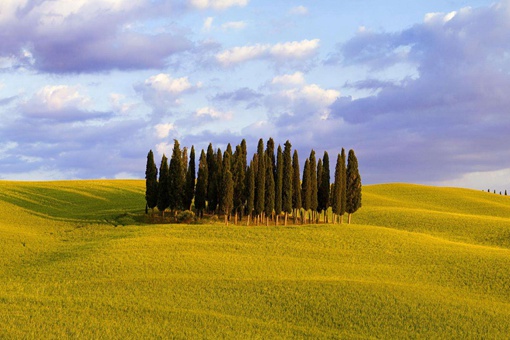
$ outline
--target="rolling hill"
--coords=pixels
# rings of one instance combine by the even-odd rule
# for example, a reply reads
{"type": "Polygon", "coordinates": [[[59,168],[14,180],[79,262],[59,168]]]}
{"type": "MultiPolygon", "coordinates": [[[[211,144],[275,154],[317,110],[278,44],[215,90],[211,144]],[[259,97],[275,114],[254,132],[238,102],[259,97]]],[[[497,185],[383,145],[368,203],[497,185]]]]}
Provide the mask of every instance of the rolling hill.
{"type": "Polygon", "coordinates": [[[31,182],[0,182],[0,274],[3,284],[0,294],[0,338],[306,338],[506,338],[510,332],[510,197],[463,189],[430,187],[405,184],[391,184],[364,186],[363,207],[355,214],[351,225],[259,226],[224,226],[220,224],[170,225],[145,225],[139,222],[144,209],[144,181],[91,181],[31,182]]]}

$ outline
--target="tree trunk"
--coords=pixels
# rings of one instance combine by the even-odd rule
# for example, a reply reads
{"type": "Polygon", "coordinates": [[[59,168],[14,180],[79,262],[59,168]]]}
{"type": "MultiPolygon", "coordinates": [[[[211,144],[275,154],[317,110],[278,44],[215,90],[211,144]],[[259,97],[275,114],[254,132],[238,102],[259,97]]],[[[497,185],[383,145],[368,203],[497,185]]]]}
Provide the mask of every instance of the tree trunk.
{"type": "Polygon", "coordinates": [[[245,225],[249,226],[250,220],[250,218],[251,214],[248,214],[247,217],[247,224],[245,225]]]}
{"type": "Polygon", "coordinates": [[[266,226],[269,226],[269,218],[270,220],[269,216],[266,216],[266,226]]]}
{"type": "Polygon", "coordinates": [[[348,215],[348,224],[351,224],[351,218],[352,214],[350,212],[348,215]]]}
{"type": "Polygon", "coordinates": [[[343,224],[344,222],[344,215],[340,215],[340,224],[343,224]]]}
{"type": "Polygon", "coordinates": [[[225,216],[225,225],[228,226],[228,217],[226,213],[225,216]]]}
{"type": "Polygon", "coordinates": [[[278,222],[279,217],[278,214],[276,214],[275,223],[276,226],[278,226],[279,220],[278,222]]]}
{"type": "Polygon", "coordinates": [[[287,226],[288,212],[285,212],[285,221],[284,226],[287,226]]]}
{"type": "Polygon", "coordinates": [[[238,214],[236,210],[234,220],[234,224],[237,225],[238,221],[238,214]]]}

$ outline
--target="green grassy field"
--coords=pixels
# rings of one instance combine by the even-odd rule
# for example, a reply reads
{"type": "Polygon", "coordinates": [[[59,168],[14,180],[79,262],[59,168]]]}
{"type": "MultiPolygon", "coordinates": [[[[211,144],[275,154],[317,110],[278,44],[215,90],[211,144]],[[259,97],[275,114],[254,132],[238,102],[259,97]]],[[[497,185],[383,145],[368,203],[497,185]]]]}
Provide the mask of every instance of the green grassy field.
{"type": "Polygon", "coordinates": [[[495,339],[508,338],[510,331],[510,198],[479,191],[398,184],[364,186],[362,209],[354,215],[352,225],[258,226],[225,226],[221,224],[173,225],[144,225],[137,222],[144,209],[144,181],[64,181],[60,182],[0,182],[0,339],[23,338],[240,338],[385,338],[482,338],[495,339]]]}

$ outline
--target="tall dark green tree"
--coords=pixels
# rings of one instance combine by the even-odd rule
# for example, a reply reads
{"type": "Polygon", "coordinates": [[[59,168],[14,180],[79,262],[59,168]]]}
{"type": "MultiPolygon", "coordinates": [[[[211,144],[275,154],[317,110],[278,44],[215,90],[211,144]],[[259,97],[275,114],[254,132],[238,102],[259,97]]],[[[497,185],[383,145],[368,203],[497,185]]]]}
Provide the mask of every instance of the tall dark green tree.
{"type": "Polygon", "coordinates": [[[319,203],[319,193],[321,187],[322,173],[323,167],[322,160],[323,159],[319,158],[317,164],[317,206],[315,212],[316,216],[315,219],[318,223],[320,216],[319,214],[321,211],[319,203]]]}
{"type": "Polygon", "coordinates": [[[319,210],[324,212],[324,222],[326,223],[328,222],[327,215],[327,211],[330,205],[330,168],[329,155],[325,150],[322,160],[322,170],[321,175],[320,186],[318,192],[318,196],[319,210]]]}
{"type": "Polygon", "coordinates": [[[305,219],[306,221],[306,216],[311,208],[311,188],[310,167],[310,163],[309,159],[306,159],[305,162],[303,173],[302,186],[302,206],[305,212],[305,219]]]}
{"type": "Polygon", "coordinates": [[[264,210],[266,217],[266,225],[268,225],[269,217],[274,215],[273,214],[275,206],[275,189],[274,174],[270,157],[269,155],[265,155],[266,159],[265,166],[266,170],[265,179],[266,183],[265,184],[265,205],[264,210]]]}
{"type": "Polygon", "coordinates": [[[291,154],[291,143],[287,140],[284,145],[283,158],[283,172],[282,195],[282,207],[285,214],[285,225],[287,225],[288,214],[292,213],[292,209],[293,181],[293,172],[291,154]]]}
{"type": "Polygon", "coordinates": [[[170,158],[169,171],[168,187],[169,195],[169,208],[175,212],[183,209],[183,191],[184,185],[183,178],[184,180],[182,161],[182,156],[180,146],[178,141],[174,139],[174,145],[171,160],[170,158]]]}
{"type": "Polygon", "coordinates": [[[158,199],[157,206],[164,218],[164,212],[169,206],[169,197],[168,184],[169,174],[168,161],[167,157],[163,154],[160,167],[159,172],[158,199]]]}
{"type": "Polygon", "coordinates": [[[195,153],[195,149],[192,145],[189,157],[189,164],[187,168],[186,175],[186,179],[184,193],[184,208],[191,210],[191,206],[193,199],[195,195],[195,184],[196,176],[195,153]]]}
{"type": "Polygon", "coordinates": [[[283,209],[282,202],[283,180],[283,154],[281,146],[279,144],[277,151],[276,167],[275,190],[275,204],[276,224],[278,224],[278,219],[283,209]]]}
{"type": "Polygon", "coordinates": [[[275,148],[275,144],[273,138],[269,138],[269,139],[266,144],[266,154],[268,155],[269,159],[268,163],[270,164],[273,171],[273,179],[276,184],[276,167],[275,148]]]}
{"type": "Polygon", "coordinates": [[[312,215],[312,220],[316,221],[315,220],[315,213],[317,209],[318,205],[318,196],[317,173],[317,164],[315,155],[315,151],[312,149],[309,157],[310,173],[310,190],[311,190],[310,194],[311,200],[310,207],[312,215]]]}
{"type": "Polygon", "coordinates": [[[346,194],[347,190],[346,177],[347,179],[346,170],[346,157],[345,150],[346,149],[342,148],[341,155],[341,182],[342,186],[340,196],[341,203],[340,208],[340,223],[343,223],[343,215],[345,214],[346,210],[346,194]]]}
{"type": "Polygon", "coordinates": [[[146,201],[146,206],[152,210],[152,213],[154,213],[154,209],[157,205],[158,197],[158,180],[157,178],[158,174],[158,170],[154,160],[154,156],[152,150],[150,150],[147,156],[147,161],[145,174],[146,184],[146,191],[145,195],[146,201]]]}
{"type": "Polygon", "coordinates": [[[223,159],[222,152],[219,147],[216,152],[214,166],[214,175],[212,179],[213,185],[208,186],[214,191],[210,193],[209,206],[209,210],[212,212],[216,212],[218,209],[220,201],[219,198],[220,198],[222,181],[223,177],[223,159]]]}
{"type": "Polygon", "coordinates": [[[260,215],[264,212],[265,204],[265,173],[266,169],[265,162],[265,158],[264,144],[262,139],[260,139],[257,150],[258,162],[257,168],[257,172],[255,186],[255,211],[256,215],[260,215]]]}
{"type": "Polygon", "coordinates": [[[301,181],[299,159],[297,150],[294,150],[292,162],[293,172],[293,177],[292,184],[293,182],[292,197],[293,213],[294,223],[295,223],[302,206],[301,189],[301,181]]]}
{"type": "Polygon", "coordinates": [[[361,179],[358,168],[358,163],[357,159],[353,150],[351,149],[349,152],[348,156],[346,174],[346,185],[347,189],[346,194],[346,211],[348,214],[348,223],[351,224],[351,218],[352,214],[356,212],[360,208],[362,204],[362,194],[361,192],[362,188],[361,179]]]}
{"type": "Polygon", "coordinates": [[[250,218],[254,210],[255,200],[255,178],[257,155],[255,154],[247,170],[247,199],[246,204],[247,222],[248,226],[250,222],[250,218]]]}
{"type": "Polygon", "coordinates": [[[203,212],[206,207],[207,187],[208,173],[207,158],[203,149],[200,156],[196,185],[195,198],[195,206],[198,215],[202,218],[203,216],[203,212]]]}
{"type": "Polygon", "coordinates": [[[331,195],[331,203],[334,220],[333,222],[336,223],[336,217],[341,216],[345,213],[345,191],[346,187],[345,180],[345,152],[342,148],[342,154],[338,154],[335,168],[334,181],[332,190],[331,195]]]}
{"type": "Polygon", "coordinates": [[[232,174],[229,167],[226,163],[230,162],[230,157],[228,153],[224,159],[225,168],[224,166],[220,192],[220,211],[224,214],[225,218],[225,224],[228,225],[228,220],[230,216],[231,212],[233,208],[233,204],[234,186],[232,174]]]}
{"type": "Polygon", "coordinates": [[[232,163],[233,168],[232,171],[234,186],[234,202],[235,222],[237,225],[237,219],[238,215],[242,213],[242,209],[244,204],[245,190],[246,192],[245,186],[246,182],[245,178],[246,174],[246,160],[243,153],[241,145],[238,145],[235,152],[233,156],[234,159],[232,163]]]}
{"type": "Polygon", "coordinates": [[[216,156],[211,142],[208,146],[206,156],[208,168],[207,192],[206,200],[208,201],[208,211],[213,212],[215,208],[214,204],[216,201],[217,194],[216,181],[215,181],[217,169],[216,162],[216,156]]]}

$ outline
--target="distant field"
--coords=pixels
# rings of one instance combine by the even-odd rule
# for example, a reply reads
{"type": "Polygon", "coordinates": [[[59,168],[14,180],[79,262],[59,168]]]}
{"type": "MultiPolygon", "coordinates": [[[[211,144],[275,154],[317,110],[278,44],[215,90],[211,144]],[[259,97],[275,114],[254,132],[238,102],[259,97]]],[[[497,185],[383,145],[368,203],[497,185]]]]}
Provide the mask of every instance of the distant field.
{"type": "Polygon", "coordinates": [[[144,210],[144,181],[97,181],[27,182],[0,182],[0,339],[23,338],[262,338],[459,338],[507,338],[510,333],[510,198],[479,191],[398,184],[365,186],[363,192],[363,208],[355,214],[351,225],[260,226],[186,225],[143,225],[138,222],[144,210]]]}

